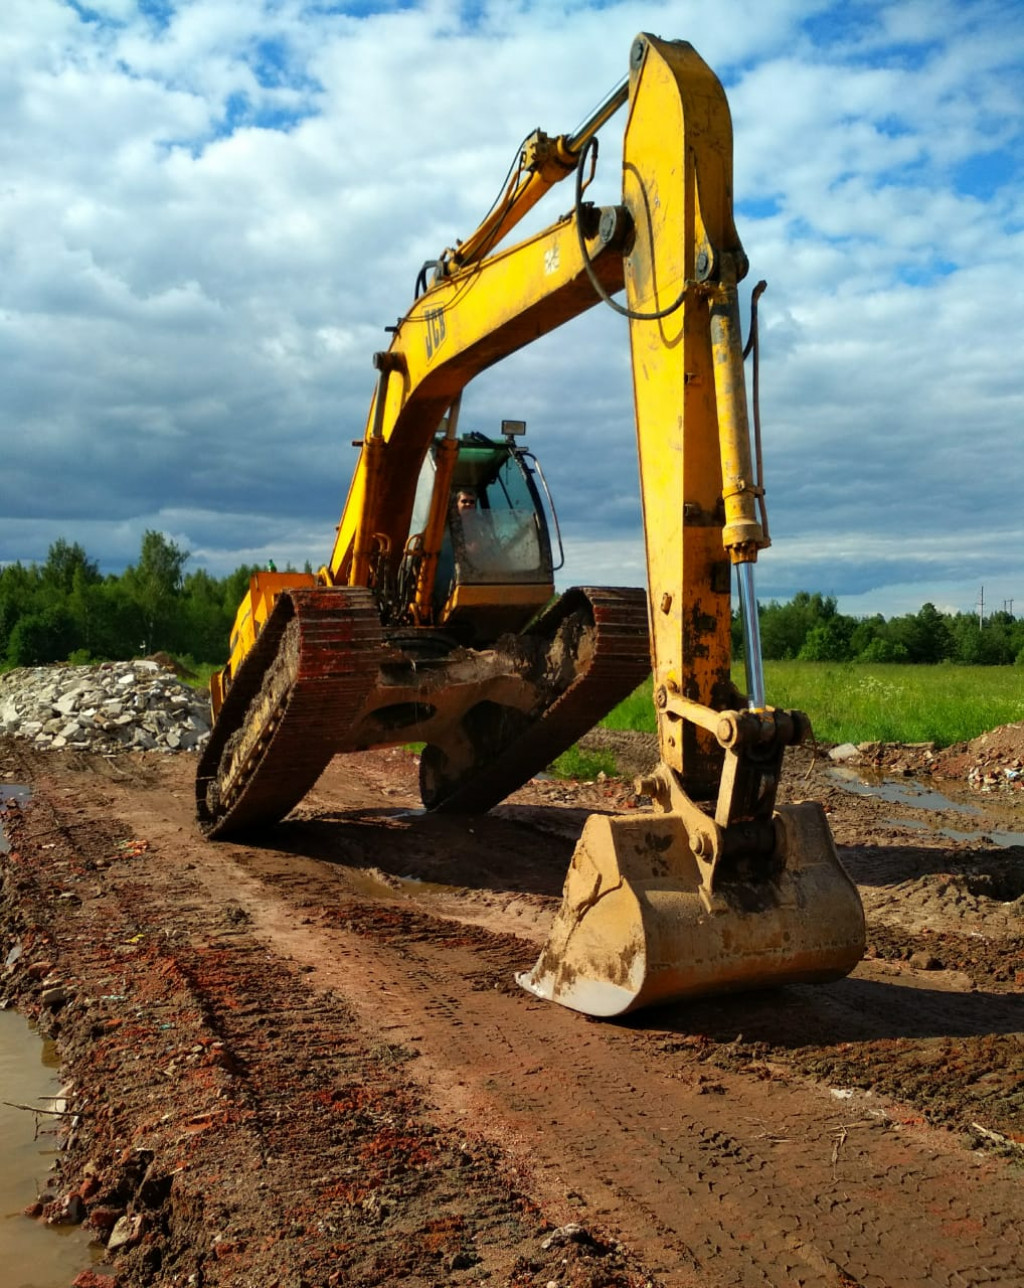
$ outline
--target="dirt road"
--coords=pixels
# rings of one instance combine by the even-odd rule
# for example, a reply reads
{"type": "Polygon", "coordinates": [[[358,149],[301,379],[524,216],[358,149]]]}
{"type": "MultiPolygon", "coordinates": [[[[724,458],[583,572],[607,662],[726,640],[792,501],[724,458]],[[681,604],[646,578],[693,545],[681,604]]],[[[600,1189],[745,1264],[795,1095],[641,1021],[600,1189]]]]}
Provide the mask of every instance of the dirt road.
{"type": "Polygon", "coordinates": [[[891,800],[850,791],[824,763],[792,765],[785,794],[825,800],[844,862],[861,889],[869,919],[869,955],[848,980],[647,1011],[624,1024],[599,1023],[531,999],[512,979],[535,959],[586,813],[631,808],[623,785],[533,783],[487,817],[466,820],[419,815],[414,758],[407,752],[369,753],[336,761],[291,821],[267,832],[262,845],[206,844],[193,831],[191,757],[43,755],[0,744],[0,776],[32,786],[31,802],[7,809],[2,950],[19,949],[2,983],[8,994],[55,1029],[73,1084],[74,1127],[45,1213],[83,1216],[117,1247],[97,1270],[125,1285],[489,1284],[599,1288],[839,1285],[847,1288],[1024,1283],[1024,850],[995,846],[990,833],[1012,829],[1019,792],[943,802],[909,784],[891,800]]]}

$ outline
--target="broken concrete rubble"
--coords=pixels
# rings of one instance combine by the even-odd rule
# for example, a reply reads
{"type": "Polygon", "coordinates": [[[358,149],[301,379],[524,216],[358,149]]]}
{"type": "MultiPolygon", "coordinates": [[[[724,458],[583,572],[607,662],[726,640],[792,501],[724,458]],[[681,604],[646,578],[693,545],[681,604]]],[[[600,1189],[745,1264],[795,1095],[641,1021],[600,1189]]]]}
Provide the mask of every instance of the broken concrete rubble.
{"type": "Polygon", "coordinates": [[[111,754],[124,751],[151,750],[166,752],[197,751],[206,743],[210,728],[208,696],[182,683],[173,673],[150,659],[83,666],[52,666],[17,669],[0,676],[0,733],[27,739],[40,749],[70,749],[111,754]]]}

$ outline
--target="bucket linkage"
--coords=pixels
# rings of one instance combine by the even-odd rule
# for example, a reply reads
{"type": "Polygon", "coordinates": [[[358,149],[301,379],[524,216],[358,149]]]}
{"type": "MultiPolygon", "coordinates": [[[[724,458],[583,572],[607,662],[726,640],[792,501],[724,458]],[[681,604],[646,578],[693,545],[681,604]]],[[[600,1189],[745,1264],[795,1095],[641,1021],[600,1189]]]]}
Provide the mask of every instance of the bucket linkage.
{"type": "Polygon", "coordinates": [[[805,739],[810,725],[803,713],[771,709],[716,712],[676,696],[678,713],[713,732],[724,752],[723,772],[713,817],[684,792],[677,774],[663,763],[636,784],[660,812],[624,817],[593,815],[587,821],[565,881],[563,901],[537,964],[518,981],[533,994],[593,1016],[613,1016],[654,1004],[720,992],[841,978],[862,958],[865,940],[864,917],[858,891],[839,861],[823,808],[813,801],[774,807],[784,748],[805,739]]]}

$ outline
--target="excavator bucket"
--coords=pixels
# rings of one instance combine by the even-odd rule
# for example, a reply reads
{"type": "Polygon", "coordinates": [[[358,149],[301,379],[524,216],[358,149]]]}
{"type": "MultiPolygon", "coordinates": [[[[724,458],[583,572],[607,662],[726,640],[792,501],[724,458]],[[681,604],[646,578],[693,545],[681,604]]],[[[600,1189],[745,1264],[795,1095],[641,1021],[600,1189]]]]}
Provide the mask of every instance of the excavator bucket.
{"type": "Polygon", "coordinates": [[[782,807],[773,815],[777,841],[769,875],[720,882],[711,890],[707,871],[693,854],[682,819],[674,814],[625,817],[590,816],[577,846],[563,890],[563,902],[535,968],[517,978],[533,994],[595,1017],[611,1017],[651,1005],[713,993],[842,978],[857,964],[864,952],[864,916],[856,888],[840,864],[821,805],[807,802],[782,807]]]}

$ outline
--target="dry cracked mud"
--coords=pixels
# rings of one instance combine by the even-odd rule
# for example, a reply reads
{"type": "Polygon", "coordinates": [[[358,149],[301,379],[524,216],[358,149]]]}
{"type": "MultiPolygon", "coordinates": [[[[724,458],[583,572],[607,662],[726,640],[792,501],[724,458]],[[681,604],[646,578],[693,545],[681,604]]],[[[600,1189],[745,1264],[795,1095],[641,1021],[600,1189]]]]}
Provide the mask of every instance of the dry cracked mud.
{"type": "Polygon", "coordinates": [[[827,761],[795,756],[783,794],[824,800],[844,863],[861,890],[869,920],[869,954],[847,980],[659,1008],[612,1025],[533,1000],[513,982],[543,942],[573,847],[587,813],[636,808],[625,784],[533,782],[486,817],[425,817],[417,808],[415,757],[403,750],[339,758],[291,818],[250,844],[206,843],[194,828],[191,756],[43,754],[11,741],[0,743],[0,782],[28,784],[31,799],[6,806],[2,904],[3,994],[54,1034],[72,1089],[60,1167],[41,1203],[41,1217],[86,1219],[100,1241],[114,1245],[80,1283],[255,1287],[496,1284],[519,1288],[604,1288],[828,1285],[861,1288],[1024,1284],[1024,850],[991,839],[1020,829],[1020,792],[975,794],[933,762],[895,769],[902,788],[839,777],[827,761]]]}

